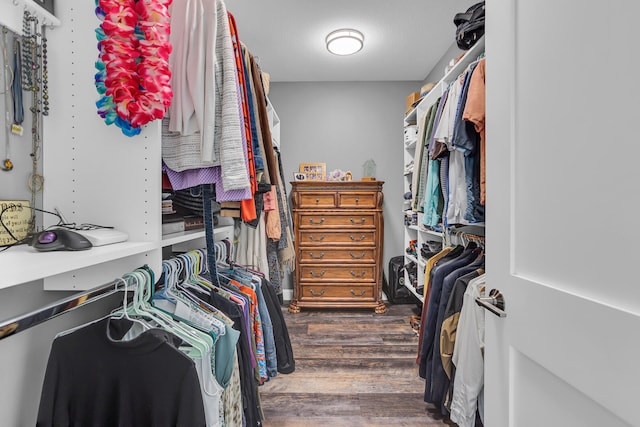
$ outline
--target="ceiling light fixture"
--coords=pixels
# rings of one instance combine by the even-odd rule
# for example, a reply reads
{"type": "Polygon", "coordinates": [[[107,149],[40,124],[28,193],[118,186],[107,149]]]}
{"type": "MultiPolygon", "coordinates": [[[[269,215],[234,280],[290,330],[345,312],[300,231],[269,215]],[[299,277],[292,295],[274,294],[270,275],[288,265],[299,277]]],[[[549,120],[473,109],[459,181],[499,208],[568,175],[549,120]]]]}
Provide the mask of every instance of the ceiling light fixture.
{"type": "Polygon", "coordinates": [[[353,29],[339,29],[341,30],[336,30],[327,35],[326,40],[326,46],[329,52],[342,56],[355,54],[363,48],[364,38],[362,33],[353,29]]]}

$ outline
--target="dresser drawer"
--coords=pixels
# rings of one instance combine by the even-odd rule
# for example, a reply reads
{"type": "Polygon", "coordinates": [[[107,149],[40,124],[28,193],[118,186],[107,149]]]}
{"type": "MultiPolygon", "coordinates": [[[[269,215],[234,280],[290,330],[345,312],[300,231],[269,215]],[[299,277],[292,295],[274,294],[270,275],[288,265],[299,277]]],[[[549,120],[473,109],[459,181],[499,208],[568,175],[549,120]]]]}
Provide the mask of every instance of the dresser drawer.
{"type": "Polygon", "coordinates": [[[333,214],[324,212],[326,213],[303,213],[298,215],[298,223],[300,228],[319,227],[331,227],[356,228],[360,227],[365,228],[371,228],[375,227],[375,214],[371,213],[367,213],[333,214]]]}
{"type": "Polygon", "coordinates": [[[301,192],[296,194],[299,202],[298,206],[299,208],[312,209],[319,209],[336,208],[336,193],[332,192],[301,192]]]}
{"type": "Polygon", "coordinates": [[[361,230],[339,231],[329,231],[321,229],[311,229],[307,230],[300,230],[299,232],[300,238],[297,243],[301,246],[316,245],[369,245],[373,245],[376,241],[376,232],[374,231],[361,230]]]}
{"type": "Polygon", "coordinates": [[[315,247],[302,249],[299,254],[299,262],[303,263],[316,262],[320,261],[325,262],[360,263],[376,263],[376,248],[363,248],[335,249],[329,248],[315,247]]]}
{"type": "Polygon", "coordinates": [[[376,208],[377,204],[377,193],[371,192],[338,192],[338,208],[376,208]]]}
{"type": "Polygon", "coordinates": [[[375,288],[373,284],[333,285],[317,284],[304,284],[300,286],[301,292],[300,300],[320,300],[349,301],[354,300],[375,301],[377,297],[374,292],[375,288]]]}
{"type": "Polygon", "coordinates": [[[376,269],[375,265],[371,264],[343,265],[319,264],[312,265],[306,264],[302,264],[298,267],[300,270],[300,282],[311,281],[338,281],[342,282],[349,281],[372,282],[376,279],[375,275],[376,269]]]}

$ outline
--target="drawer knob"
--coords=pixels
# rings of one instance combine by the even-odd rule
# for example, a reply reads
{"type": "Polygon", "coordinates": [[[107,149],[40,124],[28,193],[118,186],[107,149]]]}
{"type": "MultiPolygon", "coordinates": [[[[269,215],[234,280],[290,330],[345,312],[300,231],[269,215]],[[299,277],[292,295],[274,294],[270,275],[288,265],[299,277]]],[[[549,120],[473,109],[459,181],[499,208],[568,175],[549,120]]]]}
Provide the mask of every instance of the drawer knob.
{"type": "Polygon", "coordinates": [[[320,219],[321,220],[317,222],[312,218],[310,218],[309,221],[311,224],[320,224],[324,223],[325,219],[324,217],[320,219]]]}
{"type": "Polygon", "coordinates": [[[351,240],[354,241],[361,241],[365,239],[365,235],[364,234],[358,239],[357,239],[352,235],[350,235],[351,240]]]}
{"type": "Polygon", "coordinates": [[[323,277],[326,272],[325,270],[321,270],[321,272],[320,273],[316,273],[312,270],[311,269],[310,274],[311,276],[316,277],[323,277]]]}
{"type": "Polygon", "coordinates": [[[350,292],[352,295],[357,296],[362,296],[364,295],[366,291],[364,290],[362,290],[358,293],[352,289],[351,288],[350,292]]]}
{"type": "MultiPolygon", "coordinates": [[[[309,238],[310,240],[314,241],[317,239],[312,235],[310,235],[309,238]]],[[[321,237],[316,240],[320,241],[324,240],[325,236],[323,235],[321,236],[319,236],[321,237]]]]}
{"type": "Polygon", "coordinates": [[[359,202],[359,197],[356,197],[355,199],[355,203],[358,204],[359,202]]]}
{"type": "Polygon", "coordinates": [[[350,273],[353,277],[360,278],[365,276],[366,272],[364,271],[361,272],[361,274],[358,274],[353,271],[350,271],[350,273]]]}
{"type": "Polygon", "coordinates": [[[355,259],[360,259],[364,257],[365,256],[365,252],[363,250],[360,256],[356,256],[351,250],[350,252],[350,256],[355,259]]]}
{"type": "Polygon", "coordinates": [[[317,205],[319,202],[319,198],[316,198],[315,201],[317,205]]]}
{"type": "Polygon", "coordinates": [[[365,218],[361,218],[361,220],[359,222],[355,220],[353,219],[355,218],[350,218],[351,223],[358,225],[361,225],[365,223],[365,218]]]}
{"type": "Polygon", "coordinates": [[[322,252],[317,256],[313,254],[315,253],[311,252],[310,253],[310,257],[314,259],[319,259],[324,257],[325,253],[323,252],[322,252]]]}
{"type": "Polygon", "coordinates": [[[324,295],[325,291],[325,289],[322,289],[320,292],[316,293],[313,289],[309,289],[310,293],[312,296],[320,296],[324,295]]]}

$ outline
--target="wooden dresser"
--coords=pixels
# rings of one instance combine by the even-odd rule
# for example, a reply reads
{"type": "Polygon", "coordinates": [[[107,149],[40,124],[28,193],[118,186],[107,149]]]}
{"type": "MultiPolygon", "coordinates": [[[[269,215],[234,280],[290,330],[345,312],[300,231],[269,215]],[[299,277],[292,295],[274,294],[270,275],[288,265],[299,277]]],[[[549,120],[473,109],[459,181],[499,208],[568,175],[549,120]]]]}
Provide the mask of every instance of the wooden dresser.
{"type": "Polygon", "coordinates": [[[294,277],[294,296],[288,310],[293,313],[298,313],[302,307],[353,308],[374,308],[379,315],[387,310],[382,300],[382,259],[384,228],[382,209],[383,194],[382,190],[383,182],[376,181],[326,182],[316,181],[292,182],[292,199],[296,253],[296,265],[294,277]]]}

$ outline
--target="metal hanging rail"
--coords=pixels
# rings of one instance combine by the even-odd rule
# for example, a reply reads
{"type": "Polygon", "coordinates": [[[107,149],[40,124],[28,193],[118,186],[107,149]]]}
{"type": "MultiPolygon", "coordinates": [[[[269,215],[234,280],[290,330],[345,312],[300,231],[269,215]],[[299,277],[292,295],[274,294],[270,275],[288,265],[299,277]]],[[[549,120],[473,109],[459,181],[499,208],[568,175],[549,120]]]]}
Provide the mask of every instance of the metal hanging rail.
{"type": "Polygon", "coordinates": [[[124,289],[126,279],[119,278],[111,282],[52,303],[44,307],[9,319],[0,321],[0,340],[25,330],[84,305],[91,303],[111,295],[124,289]]]}

